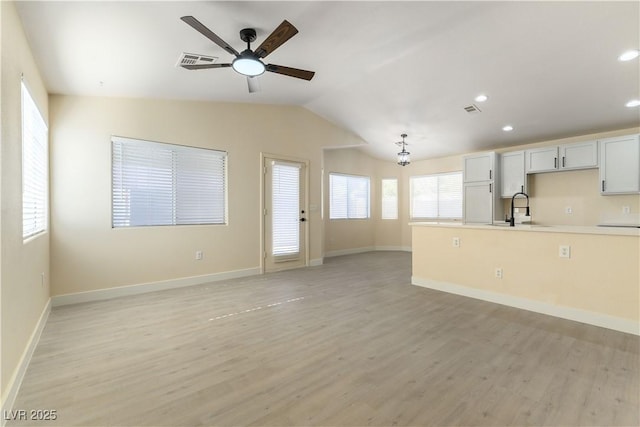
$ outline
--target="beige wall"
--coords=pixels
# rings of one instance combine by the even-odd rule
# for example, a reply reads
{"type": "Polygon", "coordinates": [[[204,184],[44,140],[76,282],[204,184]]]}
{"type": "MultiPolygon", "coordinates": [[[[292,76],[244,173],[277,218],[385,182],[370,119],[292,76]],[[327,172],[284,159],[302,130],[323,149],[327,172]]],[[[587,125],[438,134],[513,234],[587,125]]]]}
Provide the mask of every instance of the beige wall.
{"type": "Polygon", "coordinates": [[[2,391],[2,404],[4,404],[32,334],[49,298],[49,232],[24,242],[22,238],[22,193],[21,165],[22,161],[21,108],[21,73],[44,117],[48,121],[47,93],[33,58],[13,2],[1,1],[0,5],[1,25],[1,101],[0,110],[1,136],[0,169],[1,199],[0,246],[1,356],[0,387],[2,391]],[[41,273],[45,274],[45,282],[41,284],[41,273]]]}
{"type": "Polygon", "coordinates": [[[260,198],[260,152],[292,156],[310,161],[310,205],[318,208],[310,211],[310,259],[321,259],[323,230],[321,214],[321,167],[323,147],[362,144],[363,141],[302,108],[285,106],[63,96],[50,96],[51,123],[52,227],[52,295],[58,295],[247,269],[256,269],[260,264],[260,198]],[[112,229],[110,212],[111,176],[110,135],[224,150],[228,151],[229,224],[225,226],[189,226],[112,229]],[[196,250],[204,251],[204,260],[196,261],[194,255],[196,250]]]}
{"type": "Polygon", "coordinates": [[[514,297],[561,308],[571,308],[621,319],[631,325],[635,322],[635,332],[639,320],[640,282],[640,271],[637,266],[640,255],[639,240],[637,236],[623,236],[538,232],[493,229],[489,230],[457,227],[413,226],[413,283],[428,285],[433,281],[446,285],[454,285],[514,297]],[[559,245],[571,246],[571,258],[558,258],[559,245]],[[452,237],[460,237],[460,248],[452,247],[452,237]],[[503,268],[503,279],[495,278],[495,268],[503,268]]]}
{"type": "Polygon", "coordinates": [[[351,251],[376,248],[381,249],[400,249],[402,245],[401,224],[402,214],[399,210],[399,218],[394,220],[381,219],[381,179],[386,178],[394,178],[398,180],[398,190],[401,195],[403,191],[402,169],[396,164],[373,158],[355,148],[327,149],[324,154],[325,189],[324,200],[325,234],[325,254],[330,256],[351,251]],[[370,196],[370,209],[371,217],[367,219],[330,219],[329,182],[329,176],[331,172],[347,174],[367,176],[371,179],[370,196]]]}

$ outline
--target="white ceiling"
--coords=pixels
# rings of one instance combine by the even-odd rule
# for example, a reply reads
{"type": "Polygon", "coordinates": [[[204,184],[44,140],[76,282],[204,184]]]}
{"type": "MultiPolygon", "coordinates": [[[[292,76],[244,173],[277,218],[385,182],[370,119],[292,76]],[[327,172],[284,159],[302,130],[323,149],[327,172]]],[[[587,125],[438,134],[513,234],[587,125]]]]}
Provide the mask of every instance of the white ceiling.
{"type": "Polygon", "coordinates": [[[290,2],[77,2],[19,2],[18,12],[50,93],[86,95],[183,99],[300,105],[362,137],[369,144],[365,149],[376,157],[393,159],[401,133],[406,132],[414,160],[640,125],[640,108],[625,108],[626,101],[640,98],[639,59],[624,63],[616,59],[624,50],[640,48],[640,2],[332,2],[312,1],[290,2]],[[239,51],[245,48],[238,31],[248,26],[257,29],[256,48],[284,18],[298,27],[298,34],[266,58],[264,62],[317,71],[311,82],[266,72],[261,78],[261,93],[248,94],[245,78],[229,68],[193,71],[174,67],[181,52],[213,55],[228,63],[233,57],[178,19],[191,14],[239,51]],[[490,100],[480,105],[481,113],[472,116],[463,110],[479,93],[486,93],[490,100]],[[500,129],[508,123],[516,129],[508,134],[500,129]]]}

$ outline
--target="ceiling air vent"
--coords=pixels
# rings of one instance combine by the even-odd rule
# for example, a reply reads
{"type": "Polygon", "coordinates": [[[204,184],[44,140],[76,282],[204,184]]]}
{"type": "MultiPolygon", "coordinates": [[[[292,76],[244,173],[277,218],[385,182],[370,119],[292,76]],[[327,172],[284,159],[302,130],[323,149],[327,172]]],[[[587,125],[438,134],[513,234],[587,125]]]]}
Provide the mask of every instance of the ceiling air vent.
{"type": "Polygon", "coordinates": [[[474,114],[478,113],[482,112],[481,111],[476,105],[472,104],[464,108],[464,110],[468,113],[474,114]]]}
{"type": "Polygon", "coordinates": [[[183,52],[180,56],[178,61],[175,67],[180,67],[184,65],[199,65],[210,64],[214,63],[219,58],[215,57],[197,54],[185,53],[183,52]]]}

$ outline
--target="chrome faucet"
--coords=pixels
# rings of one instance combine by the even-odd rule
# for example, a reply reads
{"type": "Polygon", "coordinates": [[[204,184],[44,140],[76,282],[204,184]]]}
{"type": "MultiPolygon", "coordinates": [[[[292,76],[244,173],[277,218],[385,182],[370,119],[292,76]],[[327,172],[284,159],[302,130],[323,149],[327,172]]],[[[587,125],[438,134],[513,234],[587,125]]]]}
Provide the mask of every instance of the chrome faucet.
{"type": "Polygon", "coordinates": [[[516,192],[512,197],[510,209],[511,219],[508,218],[504,221],[509,222],[511,228],[515,226],[514,211],[514,203],[515,199],[518,195],[522,195],[526,198],[527,202],[526,207],[526,216],[530,216],[529,200],[529,196],[526,193],[522,192],[516,192]]]}

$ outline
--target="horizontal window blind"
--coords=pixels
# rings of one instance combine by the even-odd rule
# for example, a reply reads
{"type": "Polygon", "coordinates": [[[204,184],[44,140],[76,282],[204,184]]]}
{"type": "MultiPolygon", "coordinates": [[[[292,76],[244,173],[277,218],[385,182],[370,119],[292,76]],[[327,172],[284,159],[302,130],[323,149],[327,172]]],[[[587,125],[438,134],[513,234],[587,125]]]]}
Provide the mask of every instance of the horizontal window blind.
{"type": "Polygon", "coordinates": [[[331,173],[330,176],[330,219],[364,219],[370,217],[370,177],[331,173]]]}
{"type": "Polygon", "coordinates": [[[432,218],[443,219],[458,219],[462,218],[462,172],[453,172],[455,173],[440,174],[421,176],[415,176],[410,178],[410,203],[411,217],[414,219],[432,218]]]}
{"type": "Polygon", "coordinates": [[[23,223],[23,235],[24,239],[45,231],[47,227],[48,203],[48,130],[46,124],[35,103],[23,82],[21,86],[22,122],[22,201],[23,223]]]}
{"type": "Polygon", "coordinates": [[[272,226],[273,244],[272,253],[274,257],[291,259],[299,254],[300,250],[300,166],[291,164],[273,162],[272,167],[272,226]]]}
{"type": "Polygon", "coordinates": [[[382,179],[381,192],[382,192],[381,203],[382,203],[381,210],[381,215],[382,219],[398,219],[398,183],[397,179],[382,179]]]}
{"type": "Polygon", "coordinates": [[[189,147],[118,137],[112,137],[112,209],[113,227],[207,224],[226,224],[226,153],[221,151],[189,147]]]}

